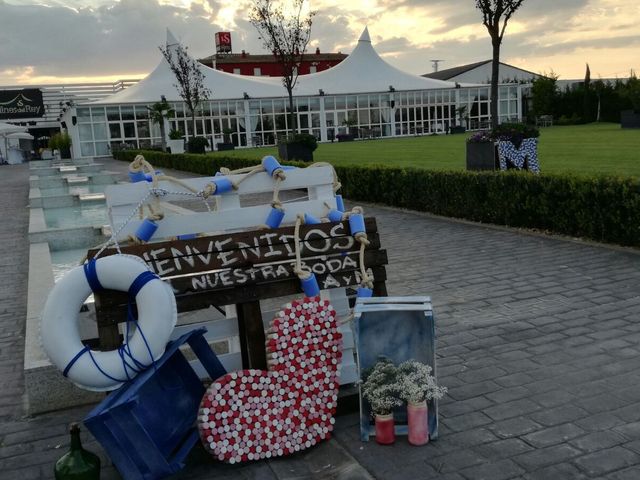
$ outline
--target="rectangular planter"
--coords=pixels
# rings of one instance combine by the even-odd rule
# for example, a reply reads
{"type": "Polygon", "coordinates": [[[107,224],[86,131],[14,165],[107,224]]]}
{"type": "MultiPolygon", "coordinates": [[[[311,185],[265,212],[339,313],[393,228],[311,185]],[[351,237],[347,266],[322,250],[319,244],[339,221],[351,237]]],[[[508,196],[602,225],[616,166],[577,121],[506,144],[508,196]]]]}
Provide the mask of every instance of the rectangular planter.
{"type": "Polygon", "coordinates": [[[184,140],[182,139],[169,139],[167,142],[167,146],[172,154],[181,154],[185,153],[184,144],[184,140]]]}
{"type": "Polygon", "coordinates": [[[219,151],[225,151],[234,150],[234,144],[232,143],[217,143],[216,145],[216,149],[219,151]]]}
{"type": "Polygon", "coordinates": [[[640,128],[640,112],[635,112],[632,110],[621,111],[621,128],[640,128]]]}
{"type": "Polygon", "coordinates": [[[340,134],[336,136],[338,142],[347,142],[355,140],[353,135],[341,134],[340,134]]]}
{"type": "Polygon", "coordinates": [[[313,162],[313,151],[308,147],[306,145],[294,143],[290,143],[288,144],[278,144],[278,154],[281,160],[285,161],[290,160],[298,160],[308,162],[313,162]]]}
{"type": "Polygon", "coordinates": [[[497,163],[497,157],[495,144],[492,142],[481,142],[477,143],[467,142],[466,147],[466,166],[467,170],[494,170],[498,168],[497,163]]]}

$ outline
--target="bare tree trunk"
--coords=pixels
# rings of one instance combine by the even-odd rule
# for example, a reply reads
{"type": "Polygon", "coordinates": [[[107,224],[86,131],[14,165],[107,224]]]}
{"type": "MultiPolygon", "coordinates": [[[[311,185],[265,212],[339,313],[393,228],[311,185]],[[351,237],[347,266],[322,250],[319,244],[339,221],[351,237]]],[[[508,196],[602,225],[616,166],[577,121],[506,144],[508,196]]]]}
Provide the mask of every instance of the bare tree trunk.
{"type": "Polygon", "coordinates": [[[500,50],[500,41],[497,37],[497,31],[496,33],[496,37],[492,34],[493,55],[492,60],[491,94],[490,111],[492,128],[496,128],[499,124],[498,103],[498,94],[499,72],[500,50]]]}
{"type": "Polygon", "coordinates": [[[296,127],[297,122],[295,121],[296,117],[296,113],[294,110],[294,103],[293,98],[292,89],[288,89],[289,103],[290,112],[289,117],[289,128],[291,129],[291,133],[293,134],[297,133],[297,129],[296,127]]]}
{"type": "Polygon", "coordinates": [[[166,138],[165,119],[166,118],[162,117],[159,123],[161,136],[161,147],[163,152],[167,152],[166,138]]]}

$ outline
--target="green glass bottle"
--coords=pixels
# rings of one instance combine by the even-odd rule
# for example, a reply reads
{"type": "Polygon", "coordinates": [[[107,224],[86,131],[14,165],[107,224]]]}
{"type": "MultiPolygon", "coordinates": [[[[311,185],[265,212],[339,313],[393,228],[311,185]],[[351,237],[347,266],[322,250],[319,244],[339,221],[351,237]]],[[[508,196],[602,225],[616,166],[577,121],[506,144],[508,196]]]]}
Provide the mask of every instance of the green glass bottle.
{"type": "Polygon", "coordinates": [[[80,439],[80,429],[77,423],[73,423],[70,427],[70,451],[60,458],[56,463],[54,469],[54,475],[56,480],[99,480],[100,476],[100,460],[98,456],[93,453],[83,449],[80,439]]]}

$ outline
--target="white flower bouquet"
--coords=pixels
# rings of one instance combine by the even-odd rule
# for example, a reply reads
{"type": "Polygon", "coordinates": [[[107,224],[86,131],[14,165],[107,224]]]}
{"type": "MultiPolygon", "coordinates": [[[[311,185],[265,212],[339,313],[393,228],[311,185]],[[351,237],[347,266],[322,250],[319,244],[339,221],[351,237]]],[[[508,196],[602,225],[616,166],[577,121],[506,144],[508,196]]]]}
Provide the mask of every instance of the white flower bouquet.
{"type": "Polygon", "coordinates": [[[432,368],[428,365],[424,364],[414,360],[410,360],[400,364],[397,368],[398,383],[397,386],[398,394],[401,399],[412,404],[416,404],[433,399],[440,399],[447,392],[447,388],[438,386],[435,378],[432,374],[432,368]]]}
{"type": "Polygon", "coordinates": [[[398,389],[398,368],[389,360],[384,359],[377,362],[371,370],[366,375],[362,385],[362,393],[364,397],[371,405],[372,413],[376,415],[387,415],[392,413],[393,408],[402,404],[398,389]]]}

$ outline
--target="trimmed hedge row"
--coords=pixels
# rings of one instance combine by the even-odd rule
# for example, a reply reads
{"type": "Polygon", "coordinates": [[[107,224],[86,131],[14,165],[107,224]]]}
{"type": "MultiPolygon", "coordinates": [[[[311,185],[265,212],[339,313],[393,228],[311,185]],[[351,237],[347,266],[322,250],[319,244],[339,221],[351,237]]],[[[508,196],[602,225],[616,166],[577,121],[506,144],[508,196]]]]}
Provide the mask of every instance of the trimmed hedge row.
{"type": "MultiPolygon", "coordinates": [[[[640,180],[633,178],[622,178],[606,176],[536,175],[524,172],[493,172],[437,171],[379,166],[337,166],[336,171],[342,184],[342,194],[351,200],[371,202],[469,220],[515,227],[534,228],[567,235],[632,246],[640,246],[640,180]]],[[[120,160],[130,161],[140,152],[155,167],[181,170],[212,176],[221,166],[233,169],[256,165],[256,160],[242,158],[194,155],[173,155],[150,151],[122,151],[113,155],[120,160]]],[[[304,168],[305,163],[287,162],[304,168]]]]}

